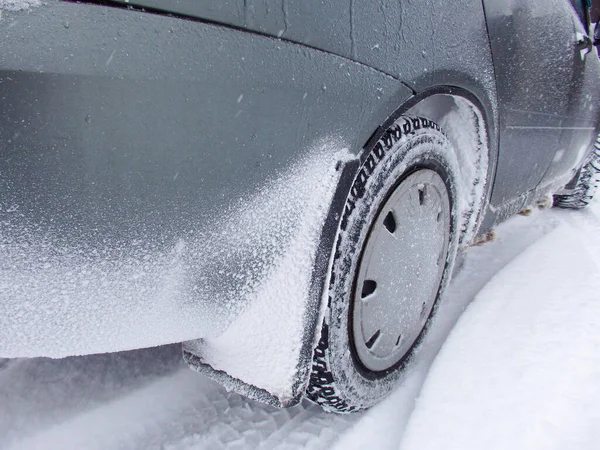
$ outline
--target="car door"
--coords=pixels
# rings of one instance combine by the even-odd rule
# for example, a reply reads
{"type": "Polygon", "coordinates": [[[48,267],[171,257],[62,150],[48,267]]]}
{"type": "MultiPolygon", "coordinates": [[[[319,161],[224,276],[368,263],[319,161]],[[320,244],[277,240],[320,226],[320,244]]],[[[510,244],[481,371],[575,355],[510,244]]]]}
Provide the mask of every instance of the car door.
{"type": "Polygon", "coordinates": [[[552,162],[571,142],[573,128],[581,123],[573,116],[572,93],[571,87],[575,62],[575,35],[572,17],[573,12],[568,0],[483,0],[487,19],[497,84],[500,123],[498,164],[492,206],[496,207],[511,201],[537,186],[542,180],[552,162]]]}
{"type": "MultiPolygon", "coordinates": [[[[591,3],[585,0],[571,0],[573,6],[570,17],[574,27],[576,43],[573,48],[572,69],[570,85],[569,115],[576,119],[570,134],[570,141],[566,143],[565,148],[555,155],[541,183],[548,183],[579,165],[582,159],[589,150],[597,135],[600,94],[598,87],[600,80],[600,61],[596,49],[592,46],[593,32],[593,27],[592,23],[596,20],[597,10],[590,9],[591,3]]],[[[598,4],[599,0],[593,0],[598,4]]]]}

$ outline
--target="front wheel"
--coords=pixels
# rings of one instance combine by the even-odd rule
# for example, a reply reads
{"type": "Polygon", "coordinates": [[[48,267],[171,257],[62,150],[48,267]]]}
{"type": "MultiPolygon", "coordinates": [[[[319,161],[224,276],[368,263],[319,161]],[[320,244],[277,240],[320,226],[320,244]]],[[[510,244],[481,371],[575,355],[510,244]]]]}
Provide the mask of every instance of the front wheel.
{"type": "Polygon", "coordinates": [[[454,149],[438,125],[424,118],[401,117],[385,134],[367,155],[347,198],[336,241],[327,288],[328,302],[319,342],[314,352],[311,377],[307,391],[308,397],[325,408],[339,412],[352,412],[370,407],[388,394],[397,383],[414,355],[427,328],[436,304],[449,278],[458,243],[457,172],[454,149]]]}

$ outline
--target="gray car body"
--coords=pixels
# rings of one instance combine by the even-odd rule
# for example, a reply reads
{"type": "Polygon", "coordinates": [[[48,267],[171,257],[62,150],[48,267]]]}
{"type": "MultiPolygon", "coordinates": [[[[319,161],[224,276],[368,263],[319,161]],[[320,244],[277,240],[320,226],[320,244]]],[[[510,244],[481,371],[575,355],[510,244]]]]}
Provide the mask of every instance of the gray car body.
{"type": "MultiPolygon", "coordinates": [[[[56,246],[107,254],[135,240],[166,248],[191,229],[202,229],[214,216],[262,185],[263,181],[293,166],[313,143],[332,138],[358,156],[397,117],[431,96],[461,96],[477,108],[486,123],[489,157],[486,205],[479,229],[481,233],[548,193],[564,187],[575,175],[598,132],[600,63],[595,51],[583,58],[576,46],[579,21],[566,0],[514,2],[499,0],[364,1],[309,2],[297,0],[257,1],[132,0],[86,4],[49,0],[41,8],[15,13],[4,12],[0,25],[0,213],[3,245],[22,238],[20,229],[48,236],[56,246]]],[[[324,231],[321,259],[326,262],[336,224],[335,216],[358,165],[347,166],[324,231]]],[[[318,321],[317,312],[307,323],[302,361],[306,367],[318,321]]],[[[319,310],[320,292],[316,287],[311,310],[319,310]]],[[[308,374],[299,369],[298,395],[308,374]]],[[[289,404],[293,399],[279,399],[274,403],[289,404]]],[[[325,276],[317,273],[315,285],[325,276]]]]}

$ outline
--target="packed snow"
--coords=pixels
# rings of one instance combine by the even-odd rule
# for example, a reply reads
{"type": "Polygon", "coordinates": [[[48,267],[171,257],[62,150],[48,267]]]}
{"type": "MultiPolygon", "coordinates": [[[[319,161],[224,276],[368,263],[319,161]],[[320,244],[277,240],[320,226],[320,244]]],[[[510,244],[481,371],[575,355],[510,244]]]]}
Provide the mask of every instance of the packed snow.
{"type": "Polygon", "coordinates": [[[0,14],[2,10],[13,11],[19,11],[28,10],[32,7],[36,7],[41,5],[41,0],[0,0],[0,14]]]}
{"type": "MultiPolygon", "coordinates": [[[[597,240],[591,240],[571,225],[562,225],[529,248],[485,287],[461,317],[430,370],[409,422],[401,448],[405,450],[450,449],[521,449],[525,450],[558,449],[591,449],[600,447],[600,351],[600,264],[600,249],[597,240]],[[436,424],[434,433],[431,424],[436,424]]],[[[589,233],[597,233],[598,229],[590,228],[589,233]]]]}
{"type": "Polygon", "coordinates": [[[289,409],[276,409],[231,393],[182,365],[179,345],[119,353],[52,360],[43,358],[12,360],[0,368],[0,449],[45,449],[68,448],[103,449],[329,449],[341,450],[370,448],[404,450],[501,448],[506,449],[541,449],[562,448],[592,450],[600,448],[600,436],[597,429],[600,394],[598,349],[600,345],[600,302],[600,202],[595,201],[588,210],[577,212],[555,210],[536,212],[529,217],[518,216],[498,227],[495,241],[469,250],[461,269],[454,278],[422,348],[421,356],[400,387],[388,398],[367,412],[349,415],[328,414],[308,401],[289,409]]]}

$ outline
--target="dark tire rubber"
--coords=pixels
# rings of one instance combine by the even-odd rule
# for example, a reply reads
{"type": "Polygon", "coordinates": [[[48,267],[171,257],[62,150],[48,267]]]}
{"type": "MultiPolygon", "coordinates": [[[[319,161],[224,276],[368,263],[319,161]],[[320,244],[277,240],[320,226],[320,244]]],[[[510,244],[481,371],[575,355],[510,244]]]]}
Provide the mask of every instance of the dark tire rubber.
{"type": "Polygon", "coordinates": [[[402,378],[410,364],[430,323],[441,295],[449,279],[458,247],[457,179],[458,171],[454,149],[438,125],[428,119],[416,117],[400,117],[383,135],[366,155],[352,186],[343,211],[334,249],[326,294],[328,299],[318,344],[314,350],[311,374],[306,394],[309,399],[330,411],[348,413],[366,409],[380,401],[390,393],[402,378]],[[446,256],[444,270],[433,309],[417,340],[399,362],[383,371],[373,372],[361,365],[353,346],[352,325],[352,307],[355,278],[363,247],[371,226],[386,198],[402,180],[415,171],[423,168],[434,170],[440,175],[447,187],[451,207],[450,242],[446,256]]]}
{"type": "Polygon", "coordinates": [[[593,198],[600,181],[600,134],[596,140],[593,150],[586,164],[582,167],[578,181],[573,190],[566,194],[554,195],[553,200],[553,206],[556,207],[570,209],[581,209],[587,206],[593,198]]]}

